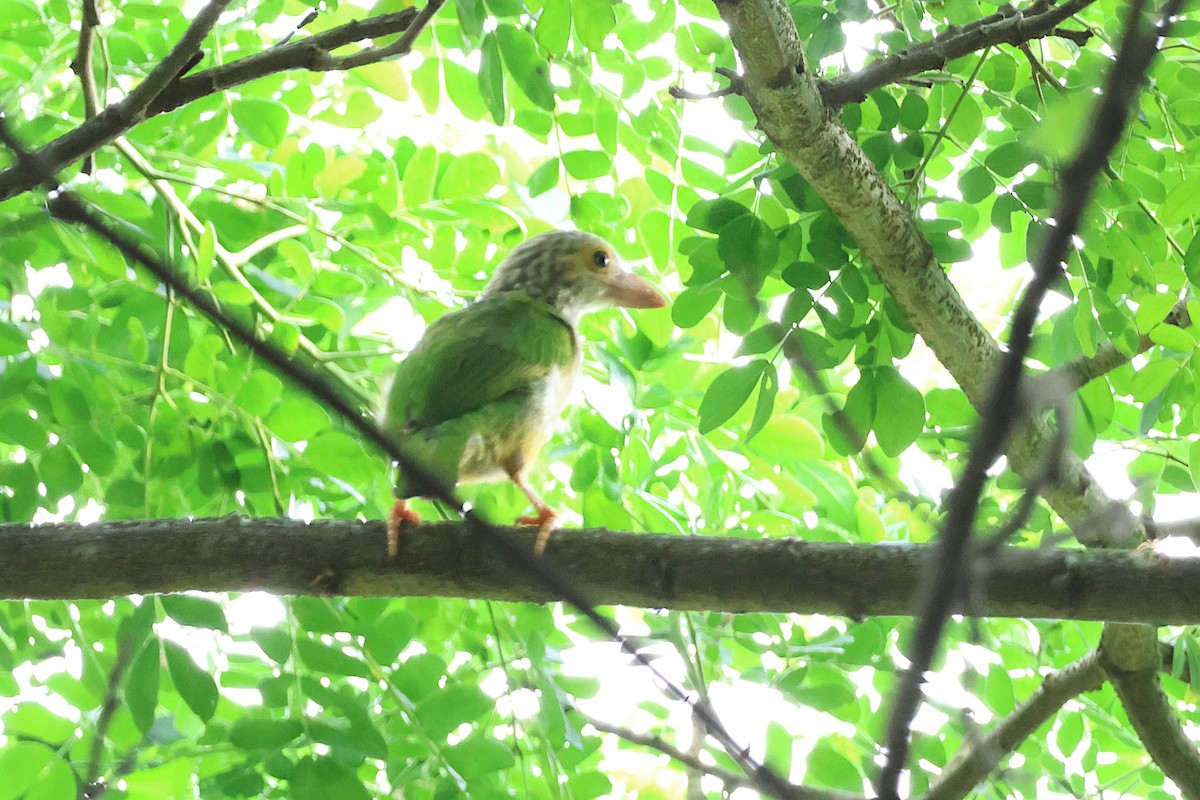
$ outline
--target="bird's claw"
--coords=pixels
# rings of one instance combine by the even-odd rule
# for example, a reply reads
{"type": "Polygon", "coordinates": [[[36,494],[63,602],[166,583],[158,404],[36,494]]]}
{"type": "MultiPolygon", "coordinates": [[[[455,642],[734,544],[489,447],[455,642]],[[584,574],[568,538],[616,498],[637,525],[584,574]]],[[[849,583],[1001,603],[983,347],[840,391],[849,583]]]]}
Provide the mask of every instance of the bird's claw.
{"type": "Polygon", "coordinates": [[[421,523],[419,515],[413,510],[407,500],[396,500],[387,522],[387,553],[390,558],[395,558],[398,553],[400,530],[404,522],[408,522],[415,526],[421,523]]]}
{"type": "Polygon", "coordinates": [[[520,516],[515,521],[518,525],[535,525],[539,528],[534,545],[534,554],[541,556],[552,533],[558,526],[558,516],[551,508],[541,505],[537,510],[537,516],[520,516]]]}

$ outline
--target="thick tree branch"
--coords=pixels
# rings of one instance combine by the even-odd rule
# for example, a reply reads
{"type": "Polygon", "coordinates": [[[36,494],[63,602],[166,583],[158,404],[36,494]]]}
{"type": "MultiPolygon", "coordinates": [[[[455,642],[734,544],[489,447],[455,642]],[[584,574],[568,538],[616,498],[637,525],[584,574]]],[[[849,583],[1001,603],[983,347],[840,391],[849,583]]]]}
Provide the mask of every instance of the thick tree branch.
{"type": "MultiPolygon", "coordinates": [[[[135,593],[265,590],[279,594],[330,594],[396,596],[445,596],[520,602],[545,602],[563,598],[498,557],[487,539],[462,522],[423,525],[402,540],[401,554],[393,565],[383,556],[384,523],[328,520],[309,524],[297,520],[229,518],[111,522],[87,526],[0,524],[0,551],[6,555],[0,585],[0,598],[109,598],[135,593]]],[[[687,537],[591,530],[561,530],[551,539],[546,552],[598,603],[687,610],[819,613],[856,618],[913,614],[915,594],[930,560],[931,547],[899,544],[867,545],[704,536],[687,537]]],[[[1121,552],[1056,549],[1002,548],[981,561],[973,576],[978,602],[959,601],[952,610],[988,616],[1098,620],[1184,624],[1200,623],[1200,559],[1152,557],[1121,552]]],[[[527,548],[535,533],[527,528],[507,528],[505,533],[527,548]]]]}
{"type": "MultiPolygon", "coordinates": [[[[170,111],[195,100],[268,75],[295,69],[329,69],[336,60],[330,51],[356,42],[410,31],[414,37],[420,30],[412,24],[419,12],[411,8],[400,12],[357,21],[302,39],[275,46],[269,49],[187,77],[178,77],[186,58],[171,59],[173,72],[165,68],[166,59],[125,99],[108,107],[91,119],[34,152],[55,174],[133,129],[146,118],[170,111]]],[[[30,189],[40,182],[38,177],[14,164],[0,171],[0,203],[30,189]]],[[[186,42],[196,45],[188,53],[189,58],[199,50],[199,42],[191,34],[202,21],[209,22],[211,13],[198,17],[177,49],[186,42]]],[[[203,14],[219,4],[214,3],[204,9],[203,14]]],[[[221,0],[220,7],[228,4],[228,0],[221,0]]]]}
{"type": "Polygon", "coordinates": [[[1031,14],[1011,6],[1003,7],[995,14],[965,26],[954,26],[930,40],[916,44],[905,50],[883,58],[856,72],[842,75],[822,84],[821,90],[826,102],[834,107],[850,102],[861,102],[872,90],[898,82],[925,71],[939,69],[955,59],[1000,44],[1019,46],[1030,41],[1052,35],[1068,37],[1080,44],[1078,37],[1081,33],[1085,40],[1091,34],[1085,31],[1062,31],[1057,28],[1060,23],[1092,4],[1096,0],[1068,0],[1062,4],[1031,14]]]}
{"type": "Polygon", "coordinates": [[[1101,665],[1112,684],[1131,723],[1151,758],[1176,785],[1187,800],[1200,800],[1200,761],[1195,746],[1186,735],[1161,686],[1159,672],[1162,663],[1156,631],[1152,628],[1141,625],[1110,624],[1105,626],[1100,649],[1101,665]]]}
{"type": "Polygon", "coordinates": [[[1106,677],[1095,653],[1061,670],[1047,676],[1036,692],[996,725],[987,735],[974,742],[946,767],[936,782],[921,796],[921,800],[961,800],[1028,737],[1056,713],[1069,700],[1083,693],[1100,689],[1106,677]]]}

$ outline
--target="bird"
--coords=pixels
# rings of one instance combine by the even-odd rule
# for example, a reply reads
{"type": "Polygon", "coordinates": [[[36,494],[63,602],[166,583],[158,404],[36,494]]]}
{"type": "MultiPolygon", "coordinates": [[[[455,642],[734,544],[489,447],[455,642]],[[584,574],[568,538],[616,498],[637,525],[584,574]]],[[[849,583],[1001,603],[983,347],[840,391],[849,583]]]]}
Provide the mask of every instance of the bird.
{"type": "MultiPolygon", "coordinates": [[[[577,327],[583,314],[605,307],[650,309],[666,307],[668,299],[648,281],[622,268],[612,246],[600,236],[582,231],[558,230],[535,236],[514,248],[496,269],[478,299],[463,309],[447,313],[432,323],[397,368],[383,410],[382,429],[412,458],[447,487],[463,483],[509,479],[527,496],[535,514],[518,517],[515,523],[538,526],[534,552],[540,555],[557,523],[557,515],[530,486],[529,471],[537,454],[548,440],[567,403],[581,368],[582,352],[577,327]]],[[[399,464],[394,493],[396,497],[387,525],[387,550],[390,557],[398,555],[401,525],[421,522],[408,500],[436,494],[434,487],[399,464]]]]}

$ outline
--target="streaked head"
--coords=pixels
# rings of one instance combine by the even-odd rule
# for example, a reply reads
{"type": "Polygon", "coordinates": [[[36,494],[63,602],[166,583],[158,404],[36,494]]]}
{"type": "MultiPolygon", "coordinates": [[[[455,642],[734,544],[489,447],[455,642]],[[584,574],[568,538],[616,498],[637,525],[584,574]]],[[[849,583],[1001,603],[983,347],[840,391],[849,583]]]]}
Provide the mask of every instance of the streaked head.
{"type": "Polygon", "coordinates": [[[485,294],[520,290],[556,308],[573,325],[582,314],[599,307],[660,308],[667,304],[666,298],[648,282],[622,268],[611,246],[598,235],[578,231],[554,231],[531,238],[514,249],[499,266],[486,287],[485,294]]]}

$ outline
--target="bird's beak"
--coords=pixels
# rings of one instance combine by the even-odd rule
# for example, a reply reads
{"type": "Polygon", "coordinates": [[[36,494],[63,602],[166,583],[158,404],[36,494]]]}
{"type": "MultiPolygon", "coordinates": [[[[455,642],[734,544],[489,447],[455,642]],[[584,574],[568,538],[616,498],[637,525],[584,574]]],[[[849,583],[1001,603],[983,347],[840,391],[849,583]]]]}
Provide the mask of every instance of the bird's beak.
{"type": "Polygon", "coordinates": [[[622,272],[610,278],[603,293],[604,298],[613,305],[621,307],[646,309],[653,308],[661,308],[667,305],[667,298],[647,281],[632,273],[622,272]]]}

